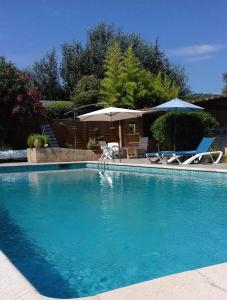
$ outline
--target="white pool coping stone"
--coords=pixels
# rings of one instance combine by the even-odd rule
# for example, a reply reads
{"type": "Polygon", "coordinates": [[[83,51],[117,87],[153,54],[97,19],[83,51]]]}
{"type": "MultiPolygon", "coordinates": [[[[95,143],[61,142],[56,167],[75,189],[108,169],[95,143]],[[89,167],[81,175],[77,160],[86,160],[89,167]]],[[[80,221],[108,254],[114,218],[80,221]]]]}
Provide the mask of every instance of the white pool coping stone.
{"type": "MultiPolygon", "coordinates": [[[[227,299],[227,263],[226,263],[216,265],[176,274],[140,283],[126,287],[117,289],[90,297],[74,298],[72,299],[91,300],[174,300],[223,300],[227,299]]],[[[0,250],[0,300],[43,300],[58,299],[54,298],[46,297],[40,294],[31,284],[15,267],[4,254],[0,250]]]]}
{"type": "MultiPolygon", "coordinates": [[[[74,298],[72,299],[93,300],[223,300],[227,299],[227,263],[223,263],[190,271],[175,274],[121,288],[106,292],[95,296],[79,298],[74,298]]],[[[0,250],[0,300],[52,300],[58,298],[52,298],[41,295],[10,261],[4,253],[0,250]]],[[[161,168],[173,169],[177,170],[181,169],[186,170],[212,172],[227,173],[227,169],[195,167],[189,167],[158,165],[153,165],[126,163],[112,163],[115,165],[122,165],[138,167],[161,168]]],[[[0,166],[5,166],[32,165],[27,163],[6,163],[0,165],[0,166]]],[[[77,162],[77,163],[98,163],[93,161],[91,162],[77,162]]],[[[74,162],[68,162],[64,164],[74,163],[74,162]]],[[[109,162],[108,164],[113,164],[109,162]]]]}

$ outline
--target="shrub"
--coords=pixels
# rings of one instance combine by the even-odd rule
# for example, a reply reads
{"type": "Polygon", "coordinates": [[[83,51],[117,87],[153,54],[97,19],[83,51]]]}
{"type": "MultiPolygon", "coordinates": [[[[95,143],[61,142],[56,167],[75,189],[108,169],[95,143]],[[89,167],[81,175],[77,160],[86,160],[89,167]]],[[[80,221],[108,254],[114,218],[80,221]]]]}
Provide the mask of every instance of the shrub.
{"type": "Polygon", "coordinates": [[[69,110],[73,109],[74,103],[71,101],[43,101],[43,105],[46,111],[49,112],[53,112],[69,110]]]}
{"type": "Polygon", "coordinates": [[[43,146],[48,143],[48,137],[47,135],[35,134],[31,134],[27,139],[27,144],[29,148],[34,148],[34,144],[35,140],[40,140],[41,142],[41,147],[45,147],[43,146]]]}
{"type": "Polygon", "coordinates": [[[54,118],[65,118],[64,112],[65,113],[73,109],[74,107],[74,103],[71,101],[43,101],[43,105],[48,116],[50,116],[54,118]]]}
{"type": "Polygon", "coordinates": [[[14,148],[18,148],[18,135],[17,133],[20,129],[20,140],[19,144],[23,146],[26,142],[26,138],[24,141],[24,133],[32,132],[30,128],[36,127],[39,120],[43,115],[43,108],[38,91],[32,86],[32,81],[27,73],[18,69],[13,63],[7,62],[5,58],[0,57],[0,144],[9,144],[14,148]]]}
{"type": "MultiPolygon", "coordinates": [[[[204,136],[214,136],[214,129],[218,126],[218,122],[208,113],[204,112],[182,112],[180,113],[176,113],[176,150],[189,150],[196,148],[199,143],[204,136]]],[[[174,133],[175,113],[167,113],[159,117],[158,117],[151,127],[151,131],[154,138],[158,141],[160,146],[162,150],[169,150],[173,149],[174,141],[174,133]]]]}
{"type": "Polygon", "coordinates": [[[43,101],[43,105],[48,116],[52,117],[53,118],[66,118],[65,113],[73,109],[74,107],[74,103],[71,101],[43,101]]]}
{"type": "Polygon", "coordinates": [[[9,145],[1,145],[0,143],[0,151],[5,151],[10,150],[13,148],[9,145]]]}
{"type": "Polygon", "coordinates": [[[97,103],[99,94],[99,87],[100,83],[98,78],[94,75],[84,75],[78,82],[74,88],[71,96],[71,100],[75,102],[75,107],[80,107],[80,106],[92,104],[97,103]]]}

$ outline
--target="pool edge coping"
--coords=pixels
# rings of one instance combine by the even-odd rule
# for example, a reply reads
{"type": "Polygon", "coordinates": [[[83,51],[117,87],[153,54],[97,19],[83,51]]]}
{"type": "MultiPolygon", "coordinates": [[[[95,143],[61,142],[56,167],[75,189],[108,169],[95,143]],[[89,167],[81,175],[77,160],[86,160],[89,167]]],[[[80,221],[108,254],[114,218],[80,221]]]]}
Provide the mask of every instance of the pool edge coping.
{"type": "MultiPolygon", "coordinates": [[[[105,165],[116,166],[136,167],[140,168],[157,169],[179,170],[188,171],[205,172],[222,173],[227,173],[227,168],[220,169],[218,168],[202,167],[202,165],[198,167],[178,165],[155,164],[142,164],[126,162],[111,162],[107,161],[105,165]]],[[[12,169],[16,167],[20,168],[28,166],[28,173],[29,171],[29,167],[43,166],[54,165],[69,165],[85,164],[83,165],[90,164],[99,164],[99,161],[70,161],[68,162],[58,162],[36,163],[32,163],[24,162],[26,163],[21,162],[17,163],[1,163],[0,166],[0,174],[5,174],[3,173],[5,172],[1,173],[1,169],[4,168],[12,168],[12,169]]]]}
{"type": "MultiPolygon", "coordinates": [[[[225,279],[227,275],[227,262],[225,263],[217,264],[210,266],[173,274],[155,279],[112,290],[92,296],[75,298],[68,298],[68,300],[117,300],[121,299],[136,300],[146,299],[165,300],[178,300],[227,299],[227,284],[225,279]],[[204,298],[204,294],[210,297],[208,298],[204,298]],[[210,295],[215,295],[218,296],[214,298],[210,295]]],[[[0,262],[2,266],[0,273],[7,274],[7,278],[0,278],[0,294],[1,300],[55,300],[60,299],[45,296],[39,293],[35,288],[12,263],[2,251],[0,251],[0,262]]]]}

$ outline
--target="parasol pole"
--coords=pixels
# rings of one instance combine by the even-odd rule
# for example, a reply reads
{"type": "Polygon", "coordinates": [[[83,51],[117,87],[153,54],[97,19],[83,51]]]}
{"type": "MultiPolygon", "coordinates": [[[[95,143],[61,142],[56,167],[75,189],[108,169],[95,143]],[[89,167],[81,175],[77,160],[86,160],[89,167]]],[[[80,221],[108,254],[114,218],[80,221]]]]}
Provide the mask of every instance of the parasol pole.
{"type": "Polygon", "coordinates": [[[174,117],[174,153],[176,150],[176,110],[175,108],[174,117]]]}
{"type": "Polygon", "coordinates": [[[122,129],[121,122],[119,119],[119,143],[121,149],[122,147],[122,129]]]}

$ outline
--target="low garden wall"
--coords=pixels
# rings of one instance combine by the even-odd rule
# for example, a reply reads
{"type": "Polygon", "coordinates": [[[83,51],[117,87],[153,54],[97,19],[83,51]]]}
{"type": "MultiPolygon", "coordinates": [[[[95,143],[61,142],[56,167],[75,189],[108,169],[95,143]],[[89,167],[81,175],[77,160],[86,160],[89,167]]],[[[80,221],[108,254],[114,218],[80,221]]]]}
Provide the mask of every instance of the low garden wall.
{"type": "Polygon", "coordinates": [[[93,161],[98,159],[96,154],[91,150],[73,149],[49,147],[51,148],[31,149],[27,149],[27,154],[28,162],[31,163],[36,163],[55,162],[59,162],[80,161],[93,161]]]}

